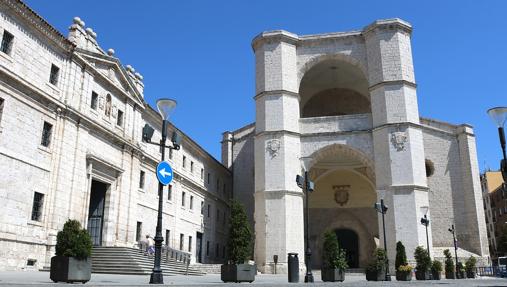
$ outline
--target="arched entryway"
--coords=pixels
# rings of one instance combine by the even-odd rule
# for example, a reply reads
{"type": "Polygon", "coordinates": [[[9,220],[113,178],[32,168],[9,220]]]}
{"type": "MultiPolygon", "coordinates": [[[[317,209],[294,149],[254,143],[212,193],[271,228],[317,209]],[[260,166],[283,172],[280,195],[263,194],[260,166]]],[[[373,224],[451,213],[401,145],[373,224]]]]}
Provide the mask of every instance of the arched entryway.
{"type": "Polygon", "coordinates": [[[359,240],[358,236],[356,232],[350,229],[335,229],[335,233],[338,239],[339,245],[341,249],[345,250],[346,254],[347,262],[350,268],[359,268],[359,240]]]}
{"type": "Polygon", "coordinates": [[[328,231],[335,231],[342,248],[346,249],[350,268],[365,268],[376,246],[375,239],[378,235],[378,216],[373,206],[377,199],[377,195],[374,185],[374,173],[370,159],[361,152],[349,146],[337,144],[324,147],[313,154],[310,166],[310,178],[315,182],[315,190],[309,196],[310,219],[310,246],[312,250],[312,261],[316,269],[321,267],[321,262],[324,233],[328,231]]]}

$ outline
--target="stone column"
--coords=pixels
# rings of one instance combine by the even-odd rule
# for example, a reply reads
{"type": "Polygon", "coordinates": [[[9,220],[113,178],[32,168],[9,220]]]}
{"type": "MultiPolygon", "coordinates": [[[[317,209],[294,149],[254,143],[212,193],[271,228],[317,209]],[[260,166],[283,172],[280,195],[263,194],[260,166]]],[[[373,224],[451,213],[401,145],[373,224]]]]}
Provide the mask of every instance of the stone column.
{"type": "MultiPolygon", "coordinates": [[[[373,123],[373,137],[375,158],[376,187],[379,199],[384,198],[385,202],[389,207],[386,217],[387,246],[390,265],[394,266],[395,252],[395,245],[397,241],[402,241],[406,248],[408,259],[413,261],[413,251],[418,246],[426,246],[426,232],[424,226],[420,224],[420,219],[424,214],[429,203],[425,167],[423,141],[419,120],[415,80],[413,68],[410,38],[412,29],[410,24],[398,19],[376,21],[365,28],[363,32],[366,44],[373,123]]],[[[383,246],[383,239],[381,217],[379,216],[380,241],[383,246]]],[[[432,247],[431,236],[431,230],[429,230],[430,244],[430,251],[432,247]]]]}
{"type": "Polygon", "coordinates": [[[296,175],[301,173],[299,125],[299,100],[297,80],[297,67],[296,44],[298,40],[297,35],[283,31],[264,32],[252,40],[256,58],[256,128],[254,144],[255,168],[255,257],[256,264],[261,272],[272,273],[274,265],[273,255],[278,255],[279,261],[277,268],[278,273],[287,272],[287,253],[294,252],[298,253],[301,267],[304,263],[303,193],[296,185],[296,175]]]}
{"type": "Polygon", "coordinates": [[[221,161],[223,165],[230,169],[231,169],[233,161],[233,154],[232,150],[233,142],[233,135],[231,132],[227,131],[222,134],[223,138],[221,144],[221,154],[222,156],[221,161]]]}

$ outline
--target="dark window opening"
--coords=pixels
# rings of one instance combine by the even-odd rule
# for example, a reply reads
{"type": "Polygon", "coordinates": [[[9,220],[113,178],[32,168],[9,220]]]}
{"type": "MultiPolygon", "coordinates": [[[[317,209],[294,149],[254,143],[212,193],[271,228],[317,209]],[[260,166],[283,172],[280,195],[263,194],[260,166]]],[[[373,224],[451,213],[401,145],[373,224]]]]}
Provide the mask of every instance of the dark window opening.
{"type": "Polygon", "coordinates": [[[98,95],[97,93],[92,91],[91,102],[90,106],[93,110],[97,110],[98,102],[98,95]]]}
{"type": "Polygon", "coordinates": [[[42,134],[41,143],[42,146],[47,147],[50,145],[51,141],[52,130],[52,126],[50,123],[46,122],[44,122],[42,134]]]}
{"type": "Polygon", "coordinates": [[[4,53],[6,54],[10,54],[12,49],[12,45],[14,37],[12,34],[5,30],[4,31],[1,46],[0,50],[4,53]]]}
{"type": "Polygon", "coordinates": [[[58,83],[59,72],[59,68],[53,64],[52,63],[51,69],[49,81],[52,84],[56,86],[58,83]]]}
{"type": "Polygon", "coordinates": [[[41,221],[42,213],[43,202],[44,198],[44,194],[36,192],[34,193],[33,204],[32,209],[31,220],[36,221],[41,221]]]}
{"type": "Polygon", "coordinates": [[[140,189],[144,189],[145,183],[145,171],[140,171],[140,175],[139,186],[140,189]]]}
{"type": "Polygon", "coordinates": [[[180,234],[180,248],[178,249],[183,250],[184,248],[184,234],[180,234]]]}
{"type": "Polygon", "coordinates": [[[123,111],[119,110],[118,109],[117,120],[117,125],[121,127],[123,126],[123,119],[124,115],[123,111]]]}
{"type": "Polygon", "coordinates": [[[139,242],[141,240],[142,228],[142,222],[137,222],[136,227],[136,242],[139,242]]]}

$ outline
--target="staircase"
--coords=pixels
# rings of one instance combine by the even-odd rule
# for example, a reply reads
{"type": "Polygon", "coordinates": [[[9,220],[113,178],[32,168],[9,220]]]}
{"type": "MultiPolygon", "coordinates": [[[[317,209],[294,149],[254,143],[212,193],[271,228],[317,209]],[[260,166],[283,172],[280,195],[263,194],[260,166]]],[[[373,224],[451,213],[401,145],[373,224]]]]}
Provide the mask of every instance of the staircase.
{"type": "MultiPolygon", "coordinates": [[[[139,249],[124,247],[94,247],[92,251],[92,273],[124,274],[141,275],[151,274],[154,263],[154,256],[149,257],[146,255],[139,249]]],[[[166,258],[162,255],[161,265],[162,271],[164,275],[174,275],[179,274],[196,275],[198,276],[206,274],[190,266],[187,274],[187,267],[186,263],[170,258],[166,258]]]]}

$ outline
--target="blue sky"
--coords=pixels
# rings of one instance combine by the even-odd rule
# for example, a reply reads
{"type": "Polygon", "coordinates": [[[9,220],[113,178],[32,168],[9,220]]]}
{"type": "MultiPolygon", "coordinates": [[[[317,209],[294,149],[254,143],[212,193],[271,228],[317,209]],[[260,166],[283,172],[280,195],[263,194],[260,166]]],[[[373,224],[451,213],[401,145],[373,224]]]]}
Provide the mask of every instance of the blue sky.
{"type": "Polygon", "coordinates": [[[358,30],[377,19],[398,17],[410,22],[414,27],[412,46],[420,112],[421,116],[433,118],[452,123],[468,123],[474,126],[477,138],[479,164],[482,170],[486,167],[497,170],[501,152],[496,129],[485,113],[492,106],[507,106],[507,92],[504,85],[507,80],[506,1],[272,1],[141,1],[115,0],[105,1],[29,0],[25,2],[66,36],[73,16],[79,16],[97,32],[100,45],[105,49],[114,48],[123,65],[130,64],[144,76],[146,100],[153,105],[158,97],[176,98],[179,104],[172,119],[175,124],[218,159],[220,159],[220,139],[223,131],[236,129],[254,121],[254,57],[250,44],[254,36],[265,30],[284,29],[299,35],[339,31],[358,30]]]}

